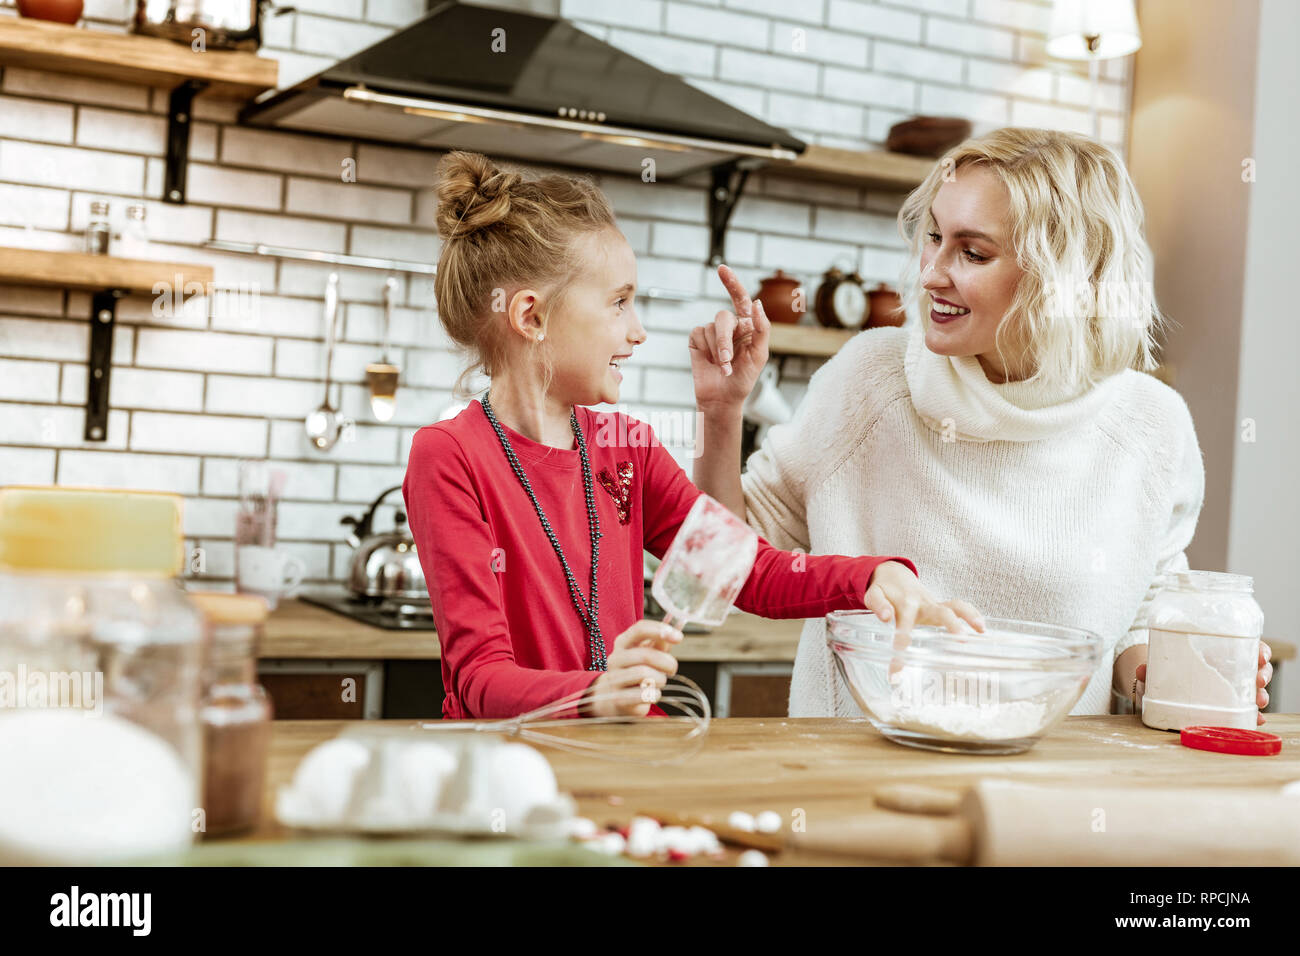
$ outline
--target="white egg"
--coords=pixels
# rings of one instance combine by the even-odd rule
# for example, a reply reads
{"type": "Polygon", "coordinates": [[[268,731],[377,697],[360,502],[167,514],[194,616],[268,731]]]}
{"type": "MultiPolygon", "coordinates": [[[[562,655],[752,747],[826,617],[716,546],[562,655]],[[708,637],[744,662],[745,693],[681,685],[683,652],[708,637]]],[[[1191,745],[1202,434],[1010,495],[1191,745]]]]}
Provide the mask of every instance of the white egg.
{"type": "Polygon", "coordinates": [[[767,833],[774,833],[780,831],[782,824],[782,820],[779,814],[774,811],[769,810],[759,813],[755,819],[755,825],[758,832],[767,833]]]}
{"type": "Polygon", "coordinates": [[[553,771],[543,755],[527,745],[478,737],[464,748],[458,768],[443,788],[440,810],[479,820],[488,820],[504,829],[497,832],[510,832],[521,827],[534,806],[553,803],[559,793],[553,771]]]}
{"type": "Polygon", "coordinates": [[[739,857],[737,861],[737,866],[764,867],[769,865],[768,857],[762,852],[756,849],[750,849],[743,852],[739,857]]]}
{"type": "Polygon", "coordinates": [[[282,809],[277,805],[277,816],[289,824],[299,823],[326,826],[342,824],[348,810],[359,774],[369,765],[371,758],[370,750],[360,741],[339,736],[312,749],[297,766],[289,792],[281,791],[282,809]]]}
{"type": "Polygon", "coordinates": [[[454,772],[458,764],[458,757],[454,749],[434,741],[417,741],[403,744],[398,756],[399,764],[397,777],[400,804],[408,809],[412,815],[428,817],[436,810],[444,783],[454,772]]]}
{"type": "Polygon", "coordinates": [[[417,829],[431,824],[444,782],[454,771],[458,762],[455,748],[431,739],[381,737],[364,740],[370,755],[369,763],[355,778],[353,794],[346,812],[347,822],[355,826],[392,829],[417,829]]]}

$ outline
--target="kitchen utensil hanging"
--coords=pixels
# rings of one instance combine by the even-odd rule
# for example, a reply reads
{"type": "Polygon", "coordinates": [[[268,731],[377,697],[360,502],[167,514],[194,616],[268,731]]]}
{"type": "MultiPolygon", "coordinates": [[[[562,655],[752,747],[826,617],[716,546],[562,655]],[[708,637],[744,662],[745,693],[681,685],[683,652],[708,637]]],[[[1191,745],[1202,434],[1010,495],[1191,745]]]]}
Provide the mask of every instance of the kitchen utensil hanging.
{"type": "Polygon", "coordinates": [[[707,735],[711,718],[711,707],[707,697],[698,685],[682,675],[672,675],[654,701],[669,716],[649,719],[631,716],[573,717],[580,700],[593,703],[625,698],[629,688],[587,695],[587,690],[578,691],[517,717],[490,721],[421,723],[420,728],[436,733],[475,732],[514,737],[543,746],[612,761],[638,763],[654,766],[681,763],[699,751],[707,735]],[[666,727],[671,734],[611,732],[609,741],[567,736],[542,730],[585,729],[602,724],[638,725],[639,729],[666,727]]]}
{"type": "Polygon", "coordinates": [[[398,284],[396,278],[390,276],[386,281],[383,292],[383,345],[382,362],[367,364],[366,377],[369,389],[371,409],[374,416],[379,422],[388,422],[394,417],[396,404],[395,395],[398,385],[400,368],[390,362],[389,354],[391,321],[393,309],[393,302],[398,284]]]}
{"type": "Polygon", "coordinates": [[[308,438],[318,451],[329,451],[337,441],[341,428],[337,413],[330,400],[332,358],[336,335],[335,330],[338,308],[338,289],[339,277],[337,273],[331,273],[328,278],[325,295],[326,354],[324,377],[324,398],[321,406],[307,416],[305,430],[308,438]]]}

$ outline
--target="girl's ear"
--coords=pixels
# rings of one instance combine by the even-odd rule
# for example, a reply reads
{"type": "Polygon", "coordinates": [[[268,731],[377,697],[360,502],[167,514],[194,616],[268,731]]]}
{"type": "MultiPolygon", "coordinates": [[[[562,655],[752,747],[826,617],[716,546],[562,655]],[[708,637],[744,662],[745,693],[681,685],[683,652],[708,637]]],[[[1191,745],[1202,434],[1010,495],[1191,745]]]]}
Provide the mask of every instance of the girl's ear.
{"type": "Polygon", "coordinates": [[[545,332],[541,308],[541,293],[528,287],[517,291],[510,297],[507,308],[507,320],[512,330],[529,340],[535,341],[545,332]]]}

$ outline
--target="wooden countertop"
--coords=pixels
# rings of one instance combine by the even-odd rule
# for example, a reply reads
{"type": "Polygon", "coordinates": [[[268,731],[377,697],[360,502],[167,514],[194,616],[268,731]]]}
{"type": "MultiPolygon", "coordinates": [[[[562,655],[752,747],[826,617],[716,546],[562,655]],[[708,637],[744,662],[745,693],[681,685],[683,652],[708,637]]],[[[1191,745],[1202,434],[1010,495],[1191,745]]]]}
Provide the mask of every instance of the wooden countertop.
{"type": "MultiPolygon", "coordinates": [[[[392,659],[439,660],[441,651],[435,631],[401,631],[378,628],[296,599],[282,600],[268,620],[259,654],[261,659],[392,659]]],[[[803,620],[774,621],[737,611],[725,623],[708,634],[687,634],[675,655],[683,662],[793,662],[803,620]]]]}
{"type": "MultiPolygon", "coordinates": [[[[261,659],[341,659],[364,660],[387,659],[440,660],[440,648],[435,631],[396,631],[375,627],[294,598],[282,600],[268,621],[259,653],[261,659]]],[[[723,625],[707,634],[688,634],[677,651],[678,660],[692,662],[793,662],[802,629],[802,620],[770,620],[743,612],[734,612],[723,625]]],[[[1295,644],[1266,637],[1273,649],[1273,661],[1280,662],[1296,657],[1295,644]]]]}
{"type": "MultiPolygon", "coordinates": [[[[869,794],[883,783],[919,783],[958,788],[987,777],[1029,782],[1143,788],[1159,786],[1270,788],[1300,778],[1300,714],[1270,715],[1263,729],[1283,737],[1283,753],[1272,757],[1245,757],[1202,752],[1183,747],[1175,734],[1148,729],[1132,716],[1071,717],[1029,752],[1011,756],[962,756],[922,751],[888,742],[863,719],[714,719],[703,750],[678,767],[649,767],[610,761],[539,747],[554,768],[561,789],[575,797],[581,814],[601,824],[627,822],[638,809],[659,809],[724,820],[733,811],[776,810],[788,824],[794,811],[802,809],[809,833],[883,811],[875,808],[869,794]]],[[[287,721],[274,723],[264,802],[264,822],[255,834],[231,842],[284,840],[297,835],[274,821],[274,795],[310,748],[342,732],[351,721],[287,721]]],[[[634,736],[644,738],[668,730],[660,721],[649,720],[632,725],[577,726],[564,732],[584,739],[616,742],[634,736]]],[[[772,859],[781,864],[843,863],[847,860],[787,851],[772,859]]],[[[398,720],[381,723],[405,727],[414,722],[398,720]]],[[[1140,863],[1141,847],[1134,846],[1134,864],[1140,863]]]]}

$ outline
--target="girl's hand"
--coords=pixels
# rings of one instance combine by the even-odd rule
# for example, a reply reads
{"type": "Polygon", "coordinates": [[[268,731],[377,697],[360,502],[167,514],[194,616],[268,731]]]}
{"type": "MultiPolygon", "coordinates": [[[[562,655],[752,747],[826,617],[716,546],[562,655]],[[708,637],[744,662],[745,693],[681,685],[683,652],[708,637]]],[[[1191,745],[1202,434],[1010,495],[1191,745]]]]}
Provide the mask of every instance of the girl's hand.
{"type": "Polygon", "coordinates": [[[690,335],[689,344],[696,402],[702,410],[712,407],[740,407],[749,395],[768,359],[769,321],[760,302],[752,301],[735,273],[728,266],[720,265],[717,272],[731,298],[734,311],[718,311],[712,324],[694,328],[690,335]]]}
{"type": "Polygon", "coordinates": [[[668,677],[677,672],[678,662],[667,650],[683,639],[682,632],[662,623],[642,619],[617,637],[607,661],[607,669],[589,688],[580,712],[584,716],[646,716],[652,704],[657,701],[668,677]],[[618,696],[587,703],[587,697],[614,691],[618,696]]]}
{"type": "Polygon", "coordinates": [[[963,619],[979,632],[985,631],[985,622],[980,612],[967,602],[956,600],[941,602],[935,600],[906,566],[896,561],[890,561],[879,565],[873,573],[864,597],[864,605],[883,621],[895,620],[896,635],[906,636],[915,624],[944,626],[952,633],[963,633],[962,624],[963,619]]]}
{"type": "MultiPolygon", "coordinates": [[[[1266,642],[1261,641],[1259,646],[1258,667],[1256,683],[1257,689],[1256,704],[1261,709],[1267,706],[1270,698],[1266,688],[1273,675],[1273,666],[1271,662],[1271,648],[1266,642]]],[[[1137,666],[1135,674],[1139,682],[1145,683],[1147,668],[1145,663],[1137,666]]],[[[1265,718],[1261,712],[1257,717],[1257,726],[1266,722],[1265,718]]]]}

